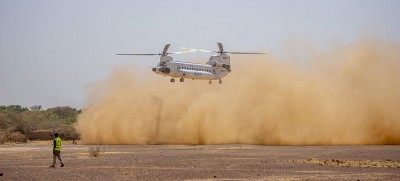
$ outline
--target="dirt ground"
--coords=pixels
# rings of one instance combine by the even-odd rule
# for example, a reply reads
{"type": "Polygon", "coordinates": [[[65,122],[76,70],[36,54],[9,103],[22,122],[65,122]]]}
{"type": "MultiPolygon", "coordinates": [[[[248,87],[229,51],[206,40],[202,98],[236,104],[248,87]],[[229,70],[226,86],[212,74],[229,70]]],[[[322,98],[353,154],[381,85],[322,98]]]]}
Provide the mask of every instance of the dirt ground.
{"type": "Polygon", "coordinates": [[[198,146],[184,145],[104,145],[100,146],[101,154],[97,157],[92,157],[89,153],[89,148],[96,148],[98,145],[82,145],[64,141],[62,152],[65,167],[61,168],[57,159],[57,168],[49,168],[52,162],[52,154],[51,141],[42,141],[25,144],[12,144],[0,145],[0,176],[0,180],[197,180],[201,179],[214,180],[377,180],[400,180],[400,146],[272,146],[250,145],[202,145],[198,146]]]}

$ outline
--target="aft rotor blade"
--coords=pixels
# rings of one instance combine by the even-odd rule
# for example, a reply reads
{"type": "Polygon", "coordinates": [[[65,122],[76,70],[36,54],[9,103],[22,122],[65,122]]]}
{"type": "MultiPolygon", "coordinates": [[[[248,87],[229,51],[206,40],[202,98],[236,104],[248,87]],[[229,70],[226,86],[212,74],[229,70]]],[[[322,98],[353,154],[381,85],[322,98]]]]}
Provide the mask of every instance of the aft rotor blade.
{"type": "Polygon", "coordinates": [[[218,42],[217,42],[219,50],[219,52],[224,52],[223,46],[222,43],[218,42]]]}
{"type": "Polygon", "coordinates": [[[139,56],[146,55],[144,56],[149,55],[161,55],[159,54],[115,54],[118,55],[137,55],[139,56]]]}

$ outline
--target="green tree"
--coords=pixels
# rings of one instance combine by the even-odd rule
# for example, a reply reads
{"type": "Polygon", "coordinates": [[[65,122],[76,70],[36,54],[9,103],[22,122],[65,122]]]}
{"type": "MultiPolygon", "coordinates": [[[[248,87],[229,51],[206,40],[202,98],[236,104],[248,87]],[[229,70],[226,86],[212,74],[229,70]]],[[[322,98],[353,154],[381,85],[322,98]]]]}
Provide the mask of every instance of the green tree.
{"type": "Polygon", "coordinates": [[[63,106],[65,107],[58,107],[50,108],[46,110],[46,115],[50,115],[55,114],[61,118],[74,117],[76,117],[78,113],[78,111],[74,108],[72,108],[68,106],[63,106]]]}
{"type": "Polygon", "coordinates": [[[1,107],[0,105],[0,110],[6,110],[20,113],[21,112],[27,111],[28,109],[24,107],[23,107],[20,105],[11,105],[7,106],[3,105],[1,107]]]}

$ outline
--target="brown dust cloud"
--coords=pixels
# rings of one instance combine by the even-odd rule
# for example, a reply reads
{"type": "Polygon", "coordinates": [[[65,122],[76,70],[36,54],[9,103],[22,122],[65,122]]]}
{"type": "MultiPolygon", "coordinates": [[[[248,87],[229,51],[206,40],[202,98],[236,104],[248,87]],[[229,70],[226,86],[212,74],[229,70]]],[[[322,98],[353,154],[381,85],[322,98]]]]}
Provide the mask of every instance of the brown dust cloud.
{"type": "Polygon", "coordinates": [[[186,79],[184,83],[170,83],[168,78],[153,74],[148,68],[128,66],[117,68],[103,81],[92,84],[86,107],[78,118],[77,129],[86,144],[251,144],[274,145],[348,145],[371,144],[400,144],[400,49],[397,43],[370,40],[360,40],[350,45],[335,47],[329,51],[312,54],[308,66],[302,66],[291,61],[276,60],[272,55],[262,56],[231,56],[232,73],[225,78],[223,84],[219,85],[216,81],[211,85],[204,81],[186,79]]]}

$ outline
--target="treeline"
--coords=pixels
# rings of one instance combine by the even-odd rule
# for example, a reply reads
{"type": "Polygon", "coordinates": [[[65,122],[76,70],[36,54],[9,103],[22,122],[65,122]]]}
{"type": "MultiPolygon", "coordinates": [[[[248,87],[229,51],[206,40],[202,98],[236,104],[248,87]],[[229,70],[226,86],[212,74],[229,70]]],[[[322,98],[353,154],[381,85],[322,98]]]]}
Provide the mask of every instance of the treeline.
{"type": "Polygon", "coordinates": [[[23,107],[19,105],[7,105],[9,106],[2,105],[0,108],[0,142],[3,143],[8,141],[11,142],[18,142],[22,141],[27,142],[32,134],[39,130],[45,130],[50,134],[55,132],[59,132],[66,139],[79,139],[79,136],[76,132],[74,124],[76,122],[78,114],[82,111],[68,106],[49,108],[43,111],[41,105],[36,105],[29,108],[23,107]]]}

